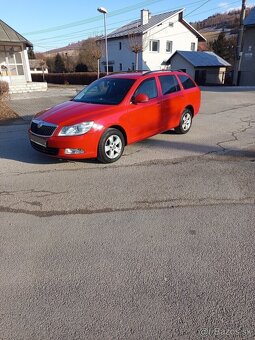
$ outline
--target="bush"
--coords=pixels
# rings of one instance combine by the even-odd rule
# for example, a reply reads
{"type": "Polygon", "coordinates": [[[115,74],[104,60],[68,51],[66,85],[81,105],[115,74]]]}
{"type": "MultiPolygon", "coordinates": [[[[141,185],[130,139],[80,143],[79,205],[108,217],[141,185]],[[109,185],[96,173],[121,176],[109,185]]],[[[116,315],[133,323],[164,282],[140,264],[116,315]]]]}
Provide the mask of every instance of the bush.
{"type": "Polygon", "coordinates": [[[10,108],[9,103],[9,86],[8,82],[2,81],[0,81],[0,122],[11,119],[14,119],[18,117],[16,113],[10,108]]]}
{"type": "Polygon", "coordinates": [[[8,82],[4,81],[0,81],[0,95],[1,97],[5,95],[8,95],[9,91],[9,86],[8,82]]]}
{"type": "MultiPolygon", "coordinates": [[[[92,82],[97,79],[97,73],[95,72],[78,72],[80,73],[74,72],[76,73],[46,73],[44,74],[46,82],[56,84],[62,84],[83,85],[88,85],[92,82]]],[[[32,80],[36,82],[43,82],[43,78],[42,74],[32,74],[32,80]]],[[[106,75],[105,73],[101,73],[99,77],[102,77],[106,75]]]]}

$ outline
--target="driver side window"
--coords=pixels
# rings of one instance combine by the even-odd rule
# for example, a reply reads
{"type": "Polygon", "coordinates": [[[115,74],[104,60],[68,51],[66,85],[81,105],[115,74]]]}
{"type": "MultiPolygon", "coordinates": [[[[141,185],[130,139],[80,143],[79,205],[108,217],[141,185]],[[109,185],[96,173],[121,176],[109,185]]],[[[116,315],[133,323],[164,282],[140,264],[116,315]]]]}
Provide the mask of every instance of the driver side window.
{"type": "Polygon", "coordinates": [[[157,87],[156,83],[155,78],[150,78],[145,80],[144,80],[139,86],[135,92],[134,97],[142,93],[142,94],[146,94],[149,98],[150,99],[156,98],[158,95],[157,87]]]}

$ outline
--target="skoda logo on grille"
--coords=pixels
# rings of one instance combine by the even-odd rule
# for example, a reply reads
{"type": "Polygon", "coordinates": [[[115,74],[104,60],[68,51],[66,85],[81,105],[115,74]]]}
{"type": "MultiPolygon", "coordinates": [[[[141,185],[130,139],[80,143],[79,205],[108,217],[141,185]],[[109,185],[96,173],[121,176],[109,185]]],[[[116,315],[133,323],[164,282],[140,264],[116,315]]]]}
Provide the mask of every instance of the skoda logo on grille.
{"type": "Polygon", "coordinates": [[[39,122],[37,125],[37,126],[39,129],[43,126],[43,122],[39,122]]]}

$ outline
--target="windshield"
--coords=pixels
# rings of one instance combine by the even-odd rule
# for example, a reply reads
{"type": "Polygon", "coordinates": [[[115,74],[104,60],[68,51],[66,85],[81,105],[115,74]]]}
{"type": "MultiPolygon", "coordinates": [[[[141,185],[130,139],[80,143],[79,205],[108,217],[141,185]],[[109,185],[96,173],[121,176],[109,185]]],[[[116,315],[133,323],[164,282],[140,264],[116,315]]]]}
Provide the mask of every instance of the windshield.
{"type": "Polygon", "coordinates": [[[81,91],[76,97],[74,97],[73,101],[80,102],[97,104],[116,105],[120,103],[124,98],[131,87],[135,81],[135,79],[115,78],[103,78],[94,82],[81,91]]]}

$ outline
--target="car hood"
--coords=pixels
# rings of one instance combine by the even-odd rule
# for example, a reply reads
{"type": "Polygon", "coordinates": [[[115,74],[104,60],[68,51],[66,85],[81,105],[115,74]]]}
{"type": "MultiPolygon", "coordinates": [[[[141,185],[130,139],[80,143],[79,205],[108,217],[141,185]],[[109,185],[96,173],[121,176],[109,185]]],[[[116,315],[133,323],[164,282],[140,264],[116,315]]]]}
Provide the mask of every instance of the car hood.
{"type": "Polygon", "coordinates": [[[91,121],[96,119],[100,119],[103,113],[112,113],[116,111],[116,108],[111,105],[106,105],[85,103],[72,101],[68,101],[53,107],[45,111],[38,113],[34,118],[58,125],[69,125],[87,121],[91,121]]]}

